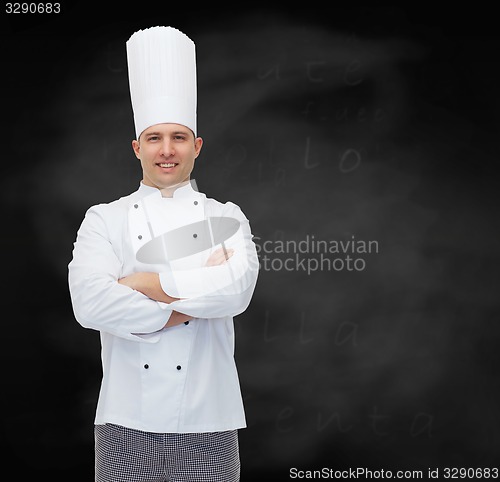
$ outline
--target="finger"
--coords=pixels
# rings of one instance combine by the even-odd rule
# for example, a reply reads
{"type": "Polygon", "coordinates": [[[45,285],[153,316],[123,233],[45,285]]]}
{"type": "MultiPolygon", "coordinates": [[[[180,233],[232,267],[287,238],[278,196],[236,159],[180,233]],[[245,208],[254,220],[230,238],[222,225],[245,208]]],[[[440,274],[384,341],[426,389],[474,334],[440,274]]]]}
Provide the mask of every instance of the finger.
{"type": "Polygon", "coordinates": [[[233,255],[234,251],[234,250],[229,248],[229,249],[222,248],[217,254],[217,258],[222,260],[220,261],[224,262],[226,261],[233,255]]]}
{"type": "Polygon", "coordinates": [[[229,249],[224,252],[224,250],[220,248],[218,249],[212,253],[207,261],[207,265],[212,266],[216,265],[220,265],[224,263],[233,255],[234,251],[233,249],[229,249]]]}
{"type": "Polygon", "coordinates": [[[225,258],[228,259],[234,254],[234,250],[230,248],[228,249],[224,249],[223,252],[225,258]]]}
{"type": "Polygon", "coordinates": [[[224,253],[219,252],[217,253],[213,253],[210,259],[211,263],[214,265],[219,265],[225,262],[226,260],[224,253]]]}

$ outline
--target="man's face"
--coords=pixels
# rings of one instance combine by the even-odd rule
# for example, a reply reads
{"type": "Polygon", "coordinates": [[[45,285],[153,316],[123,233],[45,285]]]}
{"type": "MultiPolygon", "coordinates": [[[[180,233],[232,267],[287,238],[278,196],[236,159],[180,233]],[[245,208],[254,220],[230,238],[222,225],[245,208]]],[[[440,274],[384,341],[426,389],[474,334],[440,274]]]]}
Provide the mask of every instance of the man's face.
{"type": "Polygon", "coordinates": [[[194,162],[200,152],[203,142],[200,137],[195,139],[191,129],[179,124],[163,123],[149,127],[141,133],[139,140],[134,140],[132,144],[136,157],[140,159],[143,172],[143,184],[160,189],[169,188],[179,184],[190,179],[190,174],[194,167],[194,162]]]}

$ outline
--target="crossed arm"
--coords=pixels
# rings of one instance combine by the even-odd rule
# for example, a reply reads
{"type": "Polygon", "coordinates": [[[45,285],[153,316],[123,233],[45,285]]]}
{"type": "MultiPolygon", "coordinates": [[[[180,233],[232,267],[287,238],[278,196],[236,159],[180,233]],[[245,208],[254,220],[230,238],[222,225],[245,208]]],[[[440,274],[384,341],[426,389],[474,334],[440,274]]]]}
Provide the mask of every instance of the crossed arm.
{"type": "MultiPolygon", "coordinates": [[[[118,283],[129,287],[156,301],[170,303],[179,299],[172,297],[163,291],[160,283],[159,274],[152,272],[136,272],[118,280],[118,283]]],[[[234,251],[231,249],[224,250],[221,248],[211,254],[207,261],[206,266],[215,266],[223,264],[233,255],[234,251]]],[[[189,320],[193,317],[173,310],[165,327],[169,327],[181,324],[189,320]]]]}

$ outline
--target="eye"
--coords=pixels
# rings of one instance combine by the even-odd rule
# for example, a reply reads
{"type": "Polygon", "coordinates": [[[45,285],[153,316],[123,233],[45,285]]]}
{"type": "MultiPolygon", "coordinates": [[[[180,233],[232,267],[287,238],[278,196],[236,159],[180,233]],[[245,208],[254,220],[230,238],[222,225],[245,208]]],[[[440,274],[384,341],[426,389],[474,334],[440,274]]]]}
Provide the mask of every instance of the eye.
{"type": "Polygon", "coordinates": [[[159,140],[159,136],[155,136],[157,135],[153,136],[150,136],[146,139],[149,141],[154,142],[158,140],[159,140]]]}

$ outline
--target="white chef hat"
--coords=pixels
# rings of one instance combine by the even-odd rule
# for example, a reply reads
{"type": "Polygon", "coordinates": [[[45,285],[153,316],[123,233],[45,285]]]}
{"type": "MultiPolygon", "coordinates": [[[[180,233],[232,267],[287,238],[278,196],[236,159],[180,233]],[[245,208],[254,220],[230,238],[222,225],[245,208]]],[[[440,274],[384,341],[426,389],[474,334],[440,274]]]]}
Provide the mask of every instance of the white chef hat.
{"type": "Polygon", "coordinates": [[[174,123],[181,124],[191,129],[196,137],[196,113],[197,101],[195,44],[190,38],[175,28],[158,26],[135,32],[126,43],[130,91],[137,139],[144,130],[153,125],[160,123],[174,123]]]}

